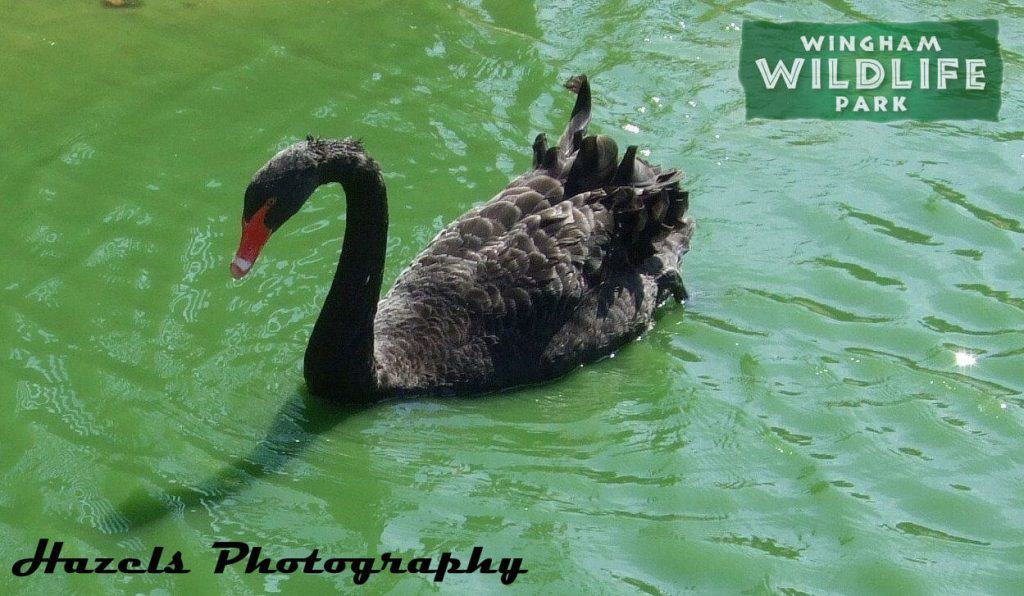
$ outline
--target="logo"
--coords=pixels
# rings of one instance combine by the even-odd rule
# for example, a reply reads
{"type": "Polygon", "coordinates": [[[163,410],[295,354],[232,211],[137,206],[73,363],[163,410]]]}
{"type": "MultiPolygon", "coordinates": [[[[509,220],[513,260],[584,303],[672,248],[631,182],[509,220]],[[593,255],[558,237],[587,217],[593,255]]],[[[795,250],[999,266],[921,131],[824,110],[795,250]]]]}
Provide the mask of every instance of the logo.
{"type": "Polygon", "coordinates": [[[743,25],[739,75],[746,97],[747,118],[790,119],[795,118],[886,121],[903,120],[998,120],[1003,67],[998,40],[998,23],[994,20],[963,20],[957,21],[901,23],[829,23],[745,21],[743,25]]]}

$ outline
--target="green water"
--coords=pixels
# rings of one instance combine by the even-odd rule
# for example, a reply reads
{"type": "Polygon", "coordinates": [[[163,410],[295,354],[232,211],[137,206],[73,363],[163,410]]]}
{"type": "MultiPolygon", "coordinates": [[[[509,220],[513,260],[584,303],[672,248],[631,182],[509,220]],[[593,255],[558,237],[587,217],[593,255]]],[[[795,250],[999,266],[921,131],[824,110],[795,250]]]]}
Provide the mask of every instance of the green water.
{"type": "MultiPolygon", "coordinates": [[[[1017,0],[954,7],[839,0],[814,3],[526,2],[148,2],[136,10],[106,10],[97,2],[2,2],[0,33],[0,184],[3,263],[1,328],[4,419],[0,448],[0,591],[114,593],[353,591],[351,576],[212,575],[214,540],[246,540],[277,556],[300,556],[315,546],[340,556],[429,556],[483,546],[490,555],[523,557],[528,571],[512,587],[525,592],[676,593],[1019,593],[1024,572],[1024,282],[1024,128],[1024,5],[1017,0]],[[386,170],[392,199],[387,284],[440,227],[528,167],[533,134],[560,131],[572,101],[559,82],[576,71],[590,74],[596,92],[594,130],[648,148],[652,160],[685,169],[698,229],[684,272],[694,300],[665,310],[654,330],[620,353],[557,382],[476,400],[426,399],[351,413],[327,409],[304,396],[300,356],[333,267],[344,219],[339,188],[325,188],[269,245],[251,275],[237,283],[228,276],[245,184],[274,150],[308,134],[361,137],[386,170]],[[1006,67],[1001,122],[878,123],[746,120],[736,68],[742,19],[913,21],[967,16],[999,19],[1006,67]],[[32,553],[39,537],[64,540],[69,554],[127,556],[161,545],[183,553],[189,576],[11,576],[11,563],[32,553]],[[976,355],[975,367],[957,367],[957,351],[976,355]]],[[[393,594],[435,592],[427,577],[376,575],[366,587],[393,594]]],[[[447,577],[441,589],[490,592],[502,587],[495,576],[447,577]]]]}

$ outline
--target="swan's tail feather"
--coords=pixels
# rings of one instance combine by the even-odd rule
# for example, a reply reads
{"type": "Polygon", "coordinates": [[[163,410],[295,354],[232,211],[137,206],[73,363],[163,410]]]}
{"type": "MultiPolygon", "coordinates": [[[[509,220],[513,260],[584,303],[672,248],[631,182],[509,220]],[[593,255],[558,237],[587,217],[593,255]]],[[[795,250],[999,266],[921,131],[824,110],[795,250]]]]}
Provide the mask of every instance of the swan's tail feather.
{"type": "Polygon", "coordinates": [[[671,201],[666,215],[666,222],[662,225],[667,229],[664,237],[653,244],[655,252],[661,255],[662,273],[658,278],[659,292],[659,302],[672,295],[679,304],[689,300],[689,294],[682,281],[680,270],[682,257],[689,251],[691,238],[695,230],[695,224],[692,218],[687,217],[689,193],[679,188],[676,182],[674,192],[678,195],[675,201],[671,201]]]}
{"type": "Polygon", "coordinates": [[[567,156],[580,147],[579,143],[574,141],[578,134],[580,139],[584,136],[591,117],[591,90],[586,75],[582,74],[570,78],[565,85],[571,91],[578,95],[567,126],[560,138],[558,144],[563,156],[567,156]]]}
{"type": "Polygon", "coordinates": [[[690,237],[693,231],[693,221],[686,217],[688,206],[688,192],[679,187],[680,173],[675,171],[657,174],[655,181],[646,187],[624,186],[609,189],[606,201],[613,213],[615,225],[615,236],[632,264],[638,265],[656,253],[668,253],[680,256],[688,250],[690,237]]]}
{"type": "Polygon", "coordinates": [[[584,136],[584,130],[576,130],[573,134],[567,151],[570,155],[577,152],[581,149],[584,136]]]}
{"type": "Polygon", "coordinates": [[[567,175],[564,185],[566,197],[571,197],[582,192],[606,186],[610,183],[615,173],[618,160],[618,147],[613,138],[603,135],[585,137],[582,141],[567,175]]]}
{"type": "Polygon", "coordinates": [[[541,133],[537,135],[533,144],[533,165],[534,169],[541,167],[544,162],[545,155],[548,149],[547,142],[547,138],[545,133],[541,133]]]}
{"type": "Polygon", "coordinates": [[[559,149],[556,147],[552,147],[547,149],[540,167],[548,172],[557,178],[561,170],[561,163],[559,149]]]}
{"type": "Polygon", "coordinates": [[[641,159],[637,145],[628,146],[620,161],[616,142],[606,135],[586,136],[586,130],[591,118],[592,100],[589,82],[585,74],[570,78],[566,85],[577,97],[567,126],[555,146],[548,146],[547,138],[542,134],[537,136],[533,144],[534,177],[537,171],[560,182],[564,199],[587,194],[582,200],[601,202],[611,216],[611,250],[602,257],[604,266],[642,267],[658,278],[659,288],[665,283],[665,291],[682,301],[687,296],[679,277],[679,258],[688,251],[694,227],[693,221],[688,216],[688,193],[679,186],[683,174],[676,170],[664,170],[641,159]],[[657,259],[647,261],[657,254],[657,259]]]}
{"type": "Polygon", "coordinates": [[[612,180],[612,185],[620,185],[624,186],[632,184],[634,176],[636,154],[638,147],[635,145],[629,145],[622,160],[618,166],[612,180]]]}

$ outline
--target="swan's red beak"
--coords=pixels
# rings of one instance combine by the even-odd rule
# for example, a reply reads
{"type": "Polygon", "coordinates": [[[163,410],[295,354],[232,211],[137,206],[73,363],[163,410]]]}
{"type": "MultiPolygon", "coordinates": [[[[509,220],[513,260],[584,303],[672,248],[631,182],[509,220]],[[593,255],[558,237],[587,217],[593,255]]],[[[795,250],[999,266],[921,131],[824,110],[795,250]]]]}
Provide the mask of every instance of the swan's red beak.
{"type": "Polygon", "coordinates": [[[239,279],[248,273],[258,257],[261,250],[272,233],[263,221],[270,206],[269,202],[262,207],[247,221],[242,221],[242,232],[240,245],[230,266],[232,278],[239,279]]]}

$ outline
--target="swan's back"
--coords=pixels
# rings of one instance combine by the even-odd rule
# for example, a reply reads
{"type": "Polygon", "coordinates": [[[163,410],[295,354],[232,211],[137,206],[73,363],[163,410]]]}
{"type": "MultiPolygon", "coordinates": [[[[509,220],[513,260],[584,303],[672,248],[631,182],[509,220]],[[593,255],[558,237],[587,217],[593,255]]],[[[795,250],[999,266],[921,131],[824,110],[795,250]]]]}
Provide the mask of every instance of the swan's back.
{"type": "Polygon", "coordinates": [[[489,390],[551,378],[585,362],[607,355],[647,329],[653,322],[654,309],[669,296],[685,299],[678,262],[688,249],[694,225],[686,215],[688,194],[679,187],[680,174],[647,164],[636,156],[636,147],[629,147],[620,162],[614,141],[604,136],[585,136],[591,109],[590,87],[582,75],[566,84],[578,95],[569,124],[556,146],[548,148],[544,134],[534,142],[534,169],[513,181],[498,196],[471,210],[443,229],[408,267],[380,303],[375,322],[375,351],[381,387],[400,393],[489,390]]]}

